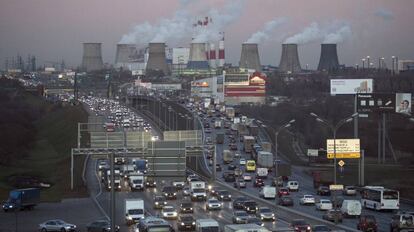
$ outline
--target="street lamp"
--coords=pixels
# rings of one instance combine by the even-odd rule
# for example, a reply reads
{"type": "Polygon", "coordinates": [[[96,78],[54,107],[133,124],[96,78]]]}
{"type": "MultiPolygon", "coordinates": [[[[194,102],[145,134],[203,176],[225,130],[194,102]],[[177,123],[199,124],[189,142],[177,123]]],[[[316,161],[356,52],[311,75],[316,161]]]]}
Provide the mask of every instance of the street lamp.
{"type": "Polygon", "coordinates": [[[367,58],[367,60],[368,70],[370,67],[370,56],[365,57],[367,58]]]}
{"type": "Polygon", "coordinates": [[[278,158],[278,135],[281,131],[282,130],[291,126],[291,124],[295,122],[295,119],[292,119],[287,123],[279,127],[277,131],[275,133],[275,164],[275,177],[278,177],[278,164],[277,166],[278,158]]]}
{"type": "Polygon", "coordinates": [[[364,58],[360,60],[362,60],[362,68],[364,71],[365,65],[365,59],[364,58]]]}
{"type": "Polygon", "coordinates": [[[330,123],[325,119],[320,118],[319,116],[314,113],[310,113],[310,115],[316,119],[316,121],[320,122],[325,125],[332,131],[333,135],[334,145],[333,150],[334,148],[334,182],[335,186],[337,183],[336,172],[337,174],[336,165],[337,167],[336,156],[336,135],[337,131],[340,127],[346,123],[353,121],[354,117],[358,117],[358,113],[355,113],[348,117],[341,120],[335,125],[334,125],[330,123]]]}

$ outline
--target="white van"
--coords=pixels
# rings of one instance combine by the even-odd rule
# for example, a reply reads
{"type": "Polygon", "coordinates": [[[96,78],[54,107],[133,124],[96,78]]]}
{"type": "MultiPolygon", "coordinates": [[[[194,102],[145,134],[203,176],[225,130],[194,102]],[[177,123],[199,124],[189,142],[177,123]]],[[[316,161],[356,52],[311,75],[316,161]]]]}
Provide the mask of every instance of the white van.
{"type": "Polygon", "coordinates": [[[350,216],[356,217],[361,215],[362,206],[359,200],[344,200],[342,204],[341,211],[342,213],[345,217],[350,216]]]}
{"type": "Polygon", "coordinates": [[[299,191],[299,185],[298,181],[288,181],[286,186],[289,190],[290,191],[299,191]]]}

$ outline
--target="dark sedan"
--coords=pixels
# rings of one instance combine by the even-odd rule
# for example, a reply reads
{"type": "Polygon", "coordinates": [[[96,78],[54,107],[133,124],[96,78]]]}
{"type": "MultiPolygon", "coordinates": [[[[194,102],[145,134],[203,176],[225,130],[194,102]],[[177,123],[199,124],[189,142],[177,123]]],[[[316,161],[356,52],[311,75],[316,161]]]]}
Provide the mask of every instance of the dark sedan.
{"type": "Polygon", "coordinates": [[[182,215],[178,218],[177,225],[177,226],[180,231],[191,230],[195,230],[195,219],[190,215],[182,215]]]}
{"type": "Polygon", "coordinates": [[[317,191],[317,194],[323,196],[329,196],[331,195],[331,191],[330,191],[329,187],[325,186],[320,186],[317,191]]]}
{"type": "Polygon", "coordinates": [[[254,187],[263,187],[264,185],[264,180],[260,178],[256,178],[254,183],[254,187]]]}
{"type": "Polygon", "coordinates": [[[233,200],[233,209],[244,209],[244,202],[248,201],[249,199],[247,197],[241,196],[242,197],[238,197],[233,200]]]}
{"type": "Polygon", "coordinates": [[[279,199],[278,203],[279,205],[286,206],[293,206],[294,204],[294,202],[292,198],[288,196],[283,196],[279,199]]]}
{"type": "Polygon", "coordinates": [[[221,201],[231,201],[231,195],[229,191],[225,190],[219,190],[217,193],[217,199],[221,201]]]}
{"type": "MultiPolygon", "coordinates": [[[[109,221],[105,220],[99,220],[90,223],[86,226],[87,230],[87,232],[110,232],[111,230],[111,225],[109,221]]],[[[119,226],[115,226],[115,231],[117,232],[121,229],[120,228],[119,226]]]]}
{"type": "Polygon", "coordinates": [[[323,216],[323,219],[326,220],[333,222],[335,221],[335,217],[336,218],[338,222],[342,222],[343,220],[343,216],[341,211],[339,210],[331,210],[327,211],[323,216]]]}
{"type": "Polygon", "coordinates": [[[296,219],[291,222],[291,228],[296,232],[303,232],[301,231],[311,232],[311,228],[310,224],[305,221],[306,220],[300,219],[296,219]]]}
{"type": "Polygon", "coordinates": [[[193,213],[193,206],[191,202],[182,202],[180,205],[180,212],[183,213],[193,213]]]}

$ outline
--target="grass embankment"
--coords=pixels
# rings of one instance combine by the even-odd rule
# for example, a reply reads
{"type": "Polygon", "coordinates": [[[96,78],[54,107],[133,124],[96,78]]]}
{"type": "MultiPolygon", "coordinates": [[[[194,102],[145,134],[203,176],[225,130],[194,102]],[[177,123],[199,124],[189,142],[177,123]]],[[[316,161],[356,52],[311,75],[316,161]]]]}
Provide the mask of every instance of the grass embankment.
{"type": "Polygon", "coordinates": [[[75,159],[75,191],[70,191],[70,176],[71,148],[76,146],[77,136],[77,122],[87,122],[87,114],[81,106],[62,106],[47,102],[40,97],[29,95],[25,95],[24,100],[32,107],[41,108],[43,113],[33,124],[37,130],[33,147],[25,156],[14,161],[10,164],[0,165],[0,199],[6,199],[9,191],[15,187],[10,180],[14,177],[33,177],[43,182],[49,183],[53,186],[47,189],[42,189],[41,196],[42,201],[58,201],[65,197],[86,196],[86,189],[82,184],[81,174],[82,172],[83,159],[79,158],[75,159]]]}

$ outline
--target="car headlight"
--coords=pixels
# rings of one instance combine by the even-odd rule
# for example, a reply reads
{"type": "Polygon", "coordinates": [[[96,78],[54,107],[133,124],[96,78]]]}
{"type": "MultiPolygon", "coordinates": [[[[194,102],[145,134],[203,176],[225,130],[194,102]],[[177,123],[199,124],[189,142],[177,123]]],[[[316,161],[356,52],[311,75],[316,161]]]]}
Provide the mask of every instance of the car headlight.
{"type": "Polygon", "coordinates": [[[156,205],[160,204],[158,203],[160,202],[155,202],[156,205]]]}
{"type": "Polygon", "coordinates": [[[307,230],[310,230],[312,228],[309,226],[308,225],[307,230]]]}
{"type": "Polygon", "coordinates": [[[164,202],[164,205],[168,204],[166,203],[168,202],[164,202]]]}
{"type": "Polygon", "coordinates": [[[184,226],[185,225],[182,221],[181,225],[184,226]]]}
{"type": "Polygon", "coordinates": [[[228,195],[229,198],[231,198],[231,195],[228,195]]]}
{"type": "Polygon", "coordinates": [[[131,216],[127,216],[128,221],[129,220],[132,220],[132,217],[131,216]]]}
{"type": "Polygon", "coordinates": [[[176,196],[176,193],[173,193],[174,196],[176,196]]]}
{"type": "Polygon", "coordinates": [[[190,208],[190,210],[193,210],[193,208],[190,208]]]}
{"type": "Polygon", "coordinates": [[[192,222],[192,225],[195,225],[195,222],[192,222]]]}
{"type": "Polygon", "coordinates": [[[272,217],[275,217],[274,213],[272,213],[272,217]]]}
{"type": "Polygon", "coordinates": [[[219,197],[224,198],[224,196],[222,195],[219,197]]]}

